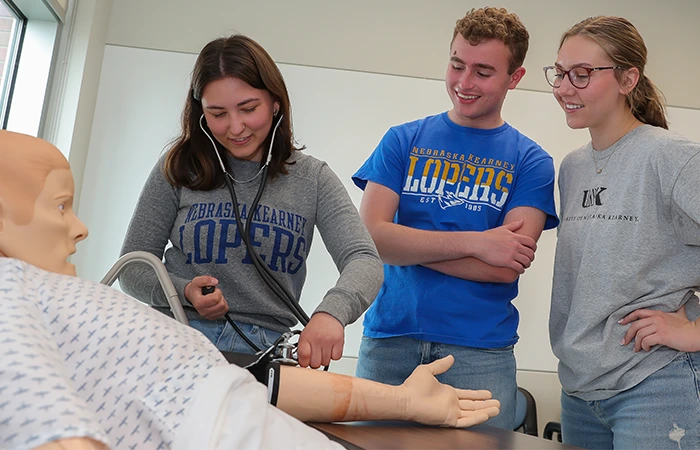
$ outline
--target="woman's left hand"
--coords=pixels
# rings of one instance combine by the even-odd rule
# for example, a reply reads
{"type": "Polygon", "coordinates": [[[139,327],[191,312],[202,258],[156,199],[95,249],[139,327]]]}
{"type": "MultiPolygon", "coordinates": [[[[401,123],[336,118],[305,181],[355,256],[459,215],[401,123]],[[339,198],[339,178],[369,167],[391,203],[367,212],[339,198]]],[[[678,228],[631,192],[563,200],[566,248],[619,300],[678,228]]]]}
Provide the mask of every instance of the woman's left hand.
{"type": "Polygon", "coordinates": [[[700,329],[695,322],[689,321],[685,312],[685,306],[682,306],[679,310],[673,313],[665,313],[657,310],[639,309],[629,314],[618,322],[623,325],[631,324],[624,336],[621,345],[627,345],[634,339],[634,352],[642,350],[649,351],[653,345],[664,345],[680,351],[693,352],[700,350],[700,329]]]}
{"type": "Polygon", "coordinates": [[[339,321],[329,314],[322,312],[314,314],[302,332],[299,339],[297,350],[298,362],[301,367],[311,367],[315,369],[330,364],[330,359],[337,360],[341,358],[344,344],[344,327],[339,321]]]}

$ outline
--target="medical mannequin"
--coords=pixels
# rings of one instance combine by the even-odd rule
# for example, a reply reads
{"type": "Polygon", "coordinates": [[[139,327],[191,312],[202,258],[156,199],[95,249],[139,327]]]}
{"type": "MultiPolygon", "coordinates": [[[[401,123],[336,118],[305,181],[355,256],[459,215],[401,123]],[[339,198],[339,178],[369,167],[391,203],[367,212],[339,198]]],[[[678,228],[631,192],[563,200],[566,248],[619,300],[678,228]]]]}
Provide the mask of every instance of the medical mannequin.
{"type": "Polygon", "coordinates": [[[284,366],[280,376],[277,409],[266,403],[267,390],[242,369],[228,365],[216,348],[202,334],[150,309],[111,288],[75,278],[75,267],[66,260],[76,249],[76,244],[87,237],[87,230],[72,210],[74,185],[68,162],[56,148],[41,139],[0,130],[0,300],[8,311],[6,317],[0,318],[0,341],[20,340],[14,345],[0,344],[0,392],[20,393],[2,398],[21,403],[21,407],[0,405],[0,442],[12,448],[69,449],[95,449],[128,447],[145,448],[207,448],[204,441],[189,443],[186,428],[199,420],[197,404],[206,403],[211,414],[211,402],[221,401],[228,412],[211,420],[212,424],[228,419],[232,426],[206,437],[219,443],[208,448],[302,447],[331,448],[338,445],[299,421],[406,420],[445,426],[472,426],[498,414],[499,404],[488,391],[462,391],[439,383],[434,376],[447,370],[453,363],[452,356],[418,368],[402,386],[390,386],[338,374],[284,366]],[[50,397],[53,385],[61,387],[59,400],[65,402],[67,414],[50,415],[39,407],[45,395],[50,397]],[[141,372],[135,383],[119,376],[106,376],[124,359],[130,374],[141,372]],[[128,433],[118,434],[131,404],[140,409],[128,433]],[[44,372],[29,351],[36,342],[51,369],[44,372]],[[136,339],[141,330],[168,335],[155,343],[136,339]],[[183,407],[173,414],[163,413],[160,404],[182,400],[183,407]],[[168,366],[168,360],[189,355],[190,363],[168,366]],[[109,394],[115,397],[114,417],[108,417],[102,410],[111,407],[109,394]],[[178,396],[182,382],[192,389],[193,396],[178,396]],[[30,419],[22,423],[12,421],[26,410],[30,419]],[[228,391],[216,380],[233,379],[228,391]],[[129,439],[148,430],[144,442],[129,439]],[[95,380],[92,366],[106,373],[95,380]],[[109,335],[99,339],[99,331],[109,327],[109,335]],[[51,381],[22,382],[31,379],[45,377],[51,381]],[[110,311],[115,308],[124,310],[121,316],[110,311]],[[33,397],[20,398],[40,389],[33,397]],[[18,434],[27,439],[12,441],[18,434]],[[92,410],[91,402],[102,405],[92,410]],[[165,347],[161,354],[153,347],[165,347]],[[151,419],[142,422],[142,414],[151,419]],[[77,325],[70,322],[77,315],[77,325]],[[158,391],[166,393],[159,400],[158,391]]]}

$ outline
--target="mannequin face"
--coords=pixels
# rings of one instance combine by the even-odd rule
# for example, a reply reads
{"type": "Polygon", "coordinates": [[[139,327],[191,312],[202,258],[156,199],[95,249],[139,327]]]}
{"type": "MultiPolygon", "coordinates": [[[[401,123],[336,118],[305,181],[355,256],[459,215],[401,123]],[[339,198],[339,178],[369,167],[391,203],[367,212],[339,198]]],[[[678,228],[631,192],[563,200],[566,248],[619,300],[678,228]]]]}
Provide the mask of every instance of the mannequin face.
{"type": "Polygon", "coordinates": [[[48,271],[75,276],[75,266],[67,261],[68,257],[76,251],[76,244],[87,237],[87,229],[75,215],[73,208],[74,182],[67,162],[57,149],[44,141],[32,137],[5,132],[0,135],[0,164],[6,166],[0,172],[0,256],[4,256],[19,259],[48,271]],[[16,175],[10,175],[11,169],[16,175]]]}

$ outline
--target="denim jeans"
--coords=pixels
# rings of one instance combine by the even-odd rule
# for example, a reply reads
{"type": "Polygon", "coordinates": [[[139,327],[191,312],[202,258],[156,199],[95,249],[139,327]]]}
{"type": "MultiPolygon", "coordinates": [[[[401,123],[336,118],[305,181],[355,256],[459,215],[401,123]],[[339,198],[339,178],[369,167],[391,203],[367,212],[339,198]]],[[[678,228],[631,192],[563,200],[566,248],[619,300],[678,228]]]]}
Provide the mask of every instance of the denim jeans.
{"type": "Polygon", "coordinates": [[[488,420],[486,424],[512,430],[514,425],[517,387],[516,380],[516,365],[512,346],[496,349],[483,349],[423,341],[407,337],[373,338],[363,336],[360,347],[356,376],[393,385],[401,385],[418,365],[432,362],[448,355],[454,355],[455,364],[446,372],[437,376],[440,382],[462,389],[487,389],[491,391],[494,398],[501,402],[501,411],[499,415],[488,420]]]}
{"type": "Polygon", "coordinates": [[[585,401],[562,392],[561,400],[562,406],[562,438],[564,443],[590,449],[631,449],[635,450],[650,449],[688,450],[700,448],[700,405],[699,386],[700,353],[682,353],[668,365],[654,373],[634,387],[620,393],[609,399],[598,401],[585,401]]]}
{"type": "MultiPolygon", "coordinates": [[[[190,325],[201,332],[221,351],[255,354],[255,350],[247,343],[240,336],[224,318],[213,320],[189,320],[190,325]]],[[[258,348],[263,350],[271,346],[274,342],[282,333],[265,328],[258,325],[254,325],[233,321],[241,330],[258,348]]]]}

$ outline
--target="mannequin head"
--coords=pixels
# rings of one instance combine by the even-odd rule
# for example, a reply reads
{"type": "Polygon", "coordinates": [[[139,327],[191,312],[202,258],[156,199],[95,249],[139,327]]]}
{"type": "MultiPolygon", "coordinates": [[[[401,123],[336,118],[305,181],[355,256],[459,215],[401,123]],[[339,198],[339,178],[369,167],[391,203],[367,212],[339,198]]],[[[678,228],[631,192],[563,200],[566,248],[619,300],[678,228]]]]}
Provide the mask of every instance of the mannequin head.
{"type": "Polygon", "coordinates": [[[87,229],[75,215],[73,207],[74,184],[69,164],[60,151],[46,141],[26,135],[0,130],[0,256],[15,258],[52,272],[75,275],[75,267],[66,260],[76,249],[76,244],[87,237],[87,229]]]}

